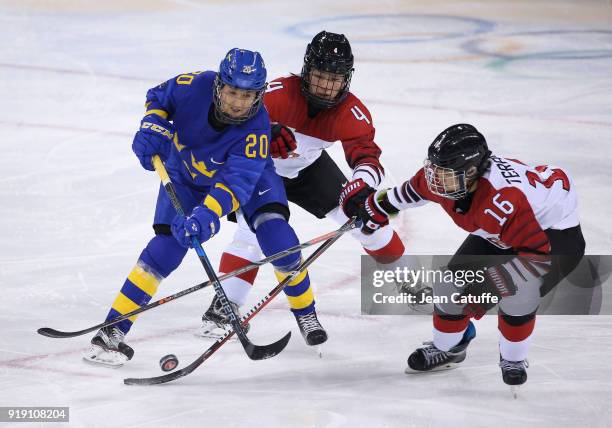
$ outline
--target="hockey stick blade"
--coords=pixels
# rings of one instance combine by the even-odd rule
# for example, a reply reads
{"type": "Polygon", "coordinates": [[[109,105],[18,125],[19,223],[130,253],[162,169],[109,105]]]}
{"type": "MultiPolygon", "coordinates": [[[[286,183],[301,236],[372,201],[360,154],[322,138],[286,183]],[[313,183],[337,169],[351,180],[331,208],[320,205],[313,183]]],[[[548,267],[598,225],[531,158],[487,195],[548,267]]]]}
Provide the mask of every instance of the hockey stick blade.
{"type": "MultiPolygon", "coordinates": [[[[170,382],[183,377],[193,372],[234,335],[234,330],[228,332],[211,345],[205,352],[189,365],[179,370],[160,376],[145,378],[128,378],[124,379],[124,384],[129,385],[139,385],[143,386],[160,384],[170,382]]],[[[311,264],[335,242],[339,239],[342,234],[354,227],[355,221],[353,218],[339,229],[339,234],[327,240],[318,248],[297,268],[296,273],[297,274],[305,269],[311,264]]],[[[284,287],[294,276],[290,275],[273,289],[248,312],[246,313],[241,322],[243,326],[258,313],[277,295],[282,291],[284,287]]]]}
{"type": "Polygon", "coordinates": [[[270,358],[275,356],[281,352],[287,345],[291,337],[291,332],[288,332],[284,337],[280,339],[276,342],[272,344],[263,346],[255,345],[251,342],[243,343],[243,345],[248,356],[253,360],[261,360],[270,358]]]}
{"type": "MultiPolygon", "coordinates": [[[[62,331],[47,327],[40,328],[36,331],[41,335],[52,338],[68,338],[80,336],[117,323],[151,309],[202,289],[211,285],[211,281],[206,281],[166,297],[118,317],[81,330],[73,331],[62,331]]],[[[264,265],[327,240],[343,233],[341,228],[327,233],[295,246],[245,266],[223,275],[218,278],[222,281],[250,271],[264,265]]]]}

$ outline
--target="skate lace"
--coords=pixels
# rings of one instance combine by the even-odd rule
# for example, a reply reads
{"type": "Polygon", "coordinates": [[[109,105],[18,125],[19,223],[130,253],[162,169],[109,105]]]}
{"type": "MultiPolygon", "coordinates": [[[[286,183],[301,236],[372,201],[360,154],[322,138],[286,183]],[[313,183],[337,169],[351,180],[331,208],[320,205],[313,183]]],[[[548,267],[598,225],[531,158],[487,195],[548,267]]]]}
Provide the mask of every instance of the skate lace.
{"type": "MultiPolygon", "coordinates": [[[[218,315],[225,323],[229,322],[229,315],[225,311],[223,307],[219,298],[215,296],[212,307],[213,307],[213,312],[218,315]]],[[[228,300],[229,304],[239,318],[240,316],[239,309],[238,305],[228,300]]]]}
{"type": "Polygon", "coordinates": [[[321,327],[314,313],[310,313],[305,315],[299,316],[299,320],[303,330],[307,333],[316,330],[320,329],[321,327]]]}
{"type": "Polygon", "coordinates": [[[120,343],[124,341],[125,335],[122,331],[117,328],[112,328],[104,331],[108,340],[107,346],[108,345],[111,347],[116,349],[120,343]]]}
{"type": "Polygon", "coordinates": [[[420,282],[416,283],[402,282],[396,282],[396,289],[398,293],[413,294],[411,295],[420,296],[421,294],[430,295],[432,294],[432,290],[430,286],[426,283],[420,282]]]}
{"type": "Polygon", "coordinates": [[[529,367],[529,363],[528,360],[518,361],[510,361],[503,359],[501,359],[499,364],[500,368],[504,371],[521,371],[529,367]]]}
{"type": "Polygon", "coordinates": [[[428,366],[429,365],[434,365],[445,361],[448,357],[448,353],[437,348],[436,348],[432,341],[428,342],[423,342],[424,345],[427,345],[423,348],[419,348],[428,366]]]}

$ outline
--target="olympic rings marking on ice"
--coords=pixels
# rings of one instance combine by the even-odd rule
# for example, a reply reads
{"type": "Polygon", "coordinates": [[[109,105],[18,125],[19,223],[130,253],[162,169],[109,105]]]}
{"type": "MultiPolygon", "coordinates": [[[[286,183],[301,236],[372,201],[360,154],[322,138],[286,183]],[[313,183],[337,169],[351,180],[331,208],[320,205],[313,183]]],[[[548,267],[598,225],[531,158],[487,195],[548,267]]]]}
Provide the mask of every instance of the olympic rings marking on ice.
{"type": "Polygon", "coordinates": [[[284,30],[291,35],[302,38],[311,38],[314,34],[311,28],[316,26],[317,33],[323,24],[360,21],[374,21],[378,23],[382,20],[408,20],[413,19],[422,20],[431,20],[433,31],[391,32],[380,35],[373,34],[368,36],[351,35],[350,39],[356,43],[369,44],[420,43],[464,37],[490,32],[496,25],[494,22],[483,19],[459,16],[426,14],[367,14],[363,15],[345,15],[300,22],[290,26],[284,30]],[[447,20],[469,24],[474,27],[465,31],[445,32],[437,31],[440,27],[440,20],[447,20]]]}
{"type": "MultiPolygon", "coordinates": [[[[575,49],[553,50],[519,54],[514,54],[506,52],[501,53],[488,50],[482,46],[488,39],[475,39],[469,40],[462,45],[465,51],[474,55],[480,55],[497,59],[491,65],[495,67],[502,67],[513,61],[532,60],[587,60],[612,58],[612,49],[575,49]]],[[[539,31],[534,31],[510,33],[503,35],[498,35],[499,38],[506,37],[516,38],[533,36],[536,37],[554,35],[573,35],[577,34],[600,35],[608,35],[612,36],[612,31],[606,30],[543,30],[539,31]]]]}

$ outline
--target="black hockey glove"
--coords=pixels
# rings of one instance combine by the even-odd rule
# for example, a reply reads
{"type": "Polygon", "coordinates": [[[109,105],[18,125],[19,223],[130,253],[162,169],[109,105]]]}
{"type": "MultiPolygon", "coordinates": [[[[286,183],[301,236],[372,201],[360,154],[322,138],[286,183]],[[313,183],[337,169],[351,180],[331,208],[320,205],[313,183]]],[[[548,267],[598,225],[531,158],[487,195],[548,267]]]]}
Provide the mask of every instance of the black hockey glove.
{"type": "Polygon", "coordinates": [[[359,211],[358,217],[362,220],[363,224],[361,229],[364,234],[373,234],[376,230],[389,224],[389,215],[378,204],[375,198],[378,193],[372,193],[367,198],[363,206],[359,211]]]}
{"type": "Polygon", "coordinates": [[[339,199],[339,204],[345,215],[349,218],[356,217],[359,213],[360,209],[362,209],[365,201],[369,195],[375,192],[373,188],[367,184],[360,178],[359,179],[351,181],[342,188],[339,199]]]}

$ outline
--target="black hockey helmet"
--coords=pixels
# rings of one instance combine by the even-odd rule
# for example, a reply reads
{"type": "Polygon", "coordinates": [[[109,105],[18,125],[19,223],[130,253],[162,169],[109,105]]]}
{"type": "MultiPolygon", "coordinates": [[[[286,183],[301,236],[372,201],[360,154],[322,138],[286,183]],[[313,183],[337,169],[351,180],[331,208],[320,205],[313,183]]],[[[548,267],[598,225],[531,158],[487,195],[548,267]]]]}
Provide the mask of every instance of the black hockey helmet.
{"type": "Polygon", "coordinates": [[[301,88],[309,103],[316,107],[323,108],[329,108],[338,104],[347,96],[353,71],[354,59],[349,41],[343,34],[320,31],[307,46],[301,75],[302,79],[301,88]],[[327,85],[323,87],[311,79],[313,70],[341,75],[339,81],[335,82],[327,79],[327,85]],[[337,94],[333,95],[336,90],[337,94]]]}
{"type": "Polygon", "coordinates": [[[485,137],[473,126],[468,124],[457,124],[447,128],[436,137],[429,147],[424,169],[426,179],[430,192],[451,199],[458,200],[466,196],[472,183],[483,174],[489,164],[488,160],[491,154],[488,148],[485,137]]]}

